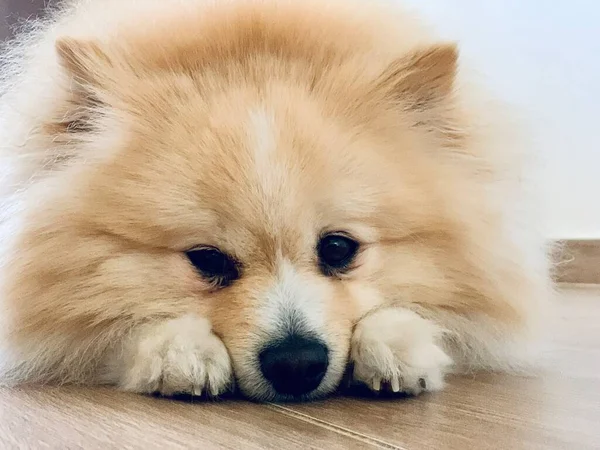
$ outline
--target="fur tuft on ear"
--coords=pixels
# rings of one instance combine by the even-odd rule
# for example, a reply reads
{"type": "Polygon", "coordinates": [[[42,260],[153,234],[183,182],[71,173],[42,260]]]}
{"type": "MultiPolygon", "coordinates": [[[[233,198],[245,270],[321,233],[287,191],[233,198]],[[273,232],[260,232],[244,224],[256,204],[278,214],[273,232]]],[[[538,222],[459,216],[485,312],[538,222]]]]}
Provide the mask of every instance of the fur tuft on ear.
{"type": "Polygon", "coordinates": [[[68,86],[70,98],[57,120],[50,124],[49,131],[54,135],[68,133],[70,140],[74,134],[91,132],[94,128],[94,118],[106,104],[101,97],[102,92],[107,90],[109,83],[109,75],[114,66],[113,62],[97,43],[69,38],[61,38],[55,44],[59,63],[70,79],[68,86]]]}
{"type": "Polygon", "coordinates": [[[100,47],[97,43],[90,41],[83,41],[71,38],[61,38],[55,43],[60,64],[67,72],[73,76],[78,83],[92,86],[102,84],[103,76],[107,69],[113,68],[113,64],[108,56],[100,47]]]}
{"type": "Polygon", "coordinates": [[[390,65],[387,70],[382,76],[380,83],[392,97],[406,104],[410,109],[427,109],[438,105],[449,97],[452,93],[457,70],[458,52],[455,44],[443,44],[416,51],[410,55],[400,58],[390,65]]]}
{"type": "Polygon", "coordinates": [[[427,131],[439,140],[441,146],[451,148],[460,148],[465,136],[463,128],[459,122],[461,115],[457,113],[457,106],[454,101],[454,91],[458,65],[458,52],[455,44],[441,44],[417,50],[410,54],[402,57],[391,63],[377,81],[376,88],[379,99],[383,94],[385,102],[389,102],[396,108],[400,108],[404,111],[412,113],[413,125],[427,131]]]}

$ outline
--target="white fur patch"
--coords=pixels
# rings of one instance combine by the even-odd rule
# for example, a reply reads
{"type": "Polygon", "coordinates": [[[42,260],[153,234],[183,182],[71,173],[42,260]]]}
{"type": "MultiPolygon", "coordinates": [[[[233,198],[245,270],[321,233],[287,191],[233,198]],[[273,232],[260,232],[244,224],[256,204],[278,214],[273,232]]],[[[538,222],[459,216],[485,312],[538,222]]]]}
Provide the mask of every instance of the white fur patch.
{"type": "Polygon", "coordinates": [[[260,164],[269,163],[276,146],[275,131],[274,117],[265,110],[259,109],[251,112],[250,115],[252,127],[252,133],[254,137],[254,153],[256,162],[260,164]]]}
{"type": "Polygon", "coordinates": [[[250,112],[250,123],[251,127],[249,132],[253,149],[254,163],[259,185],[266,198],[272,198],[280,192],[280,188],[285,185],[284,172],[279,165],[276,158],[277,142],[277,131],[274,116],[266,110],[262,109],[258,109],[250,112]]]}
{"type": "Polygon", "coordinates": [[[259,317],[263,317],[265,329],[272,333],[282,333],[305,332],[318,334],[325,327],[324,306],[325,293],[323,293],[297,271],[289,261],[283,260],[280,266],[278,275],[273,285],[265,294],[265,302],[259,317]]]}

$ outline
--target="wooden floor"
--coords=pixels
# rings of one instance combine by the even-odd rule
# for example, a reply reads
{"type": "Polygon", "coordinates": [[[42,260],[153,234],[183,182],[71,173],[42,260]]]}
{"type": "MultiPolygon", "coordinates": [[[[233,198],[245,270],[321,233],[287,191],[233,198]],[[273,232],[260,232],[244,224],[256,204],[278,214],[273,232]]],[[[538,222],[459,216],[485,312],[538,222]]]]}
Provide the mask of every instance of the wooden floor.
{"type": "Polygon", "coordinates": [[[220,448],[243,449],[265,448],[290,450],[300,448],[331,449],[375,448],[430,449],[567,449],[571,450],[600,449],[600,288],[570,287],[562,291],[558,316],[544,355],[545,367],[537,376],[527,377],[492,375],[451,379],[445,392],[406,399],[382,400],[338,397],[315,403],[299,405],[258,405],[243,401],[202,402],[188,403],[123,394],[104,389],[48,388],[31,388],[16,390],[0,390],[0,448],[39,449],[87,449],[220,448]]]}

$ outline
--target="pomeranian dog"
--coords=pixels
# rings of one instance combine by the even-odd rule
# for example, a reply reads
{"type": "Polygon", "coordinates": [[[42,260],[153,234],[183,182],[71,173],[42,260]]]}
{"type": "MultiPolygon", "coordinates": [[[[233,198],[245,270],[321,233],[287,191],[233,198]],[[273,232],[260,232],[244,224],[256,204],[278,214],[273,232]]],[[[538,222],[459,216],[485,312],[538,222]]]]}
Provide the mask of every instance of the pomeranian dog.
{"type": "Polygon", "coordinates": [[[547,248],[528,218],[521,185],[523,150],[506,115],[465,77],[455,44],[439,40],[411,15],[388,5],[350,1],[290,0],[75,0],[61,5],[8,44],[3,55],[0,115],[0,317],[0,378],[4,384],[37,383],[107,384],[138,393],[218,395],[237,387],[246,397],[266,401],[309,400],[335,391],[350,366],[352,380],[373,389],[414,394],[442,389],[448,371],[512,369],[529,362],[528,344],[551,291],[547,248]]]}

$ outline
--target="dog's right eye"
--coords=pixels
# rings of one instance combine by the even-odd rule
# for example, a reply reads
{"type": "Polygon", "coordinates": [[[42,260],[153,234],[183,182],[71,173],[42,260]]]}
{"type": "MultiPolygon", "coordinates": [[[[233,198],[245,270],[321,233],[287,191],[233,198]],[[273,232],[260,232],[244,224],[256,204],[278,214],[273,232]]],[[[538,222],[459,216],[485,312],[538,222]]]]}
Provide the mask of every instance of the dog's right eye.
{"type": "Polygon", "coordinates": [[[186,256],[200,274],[200,275],[214,283],[219,287],[223,287],[228,285],[232,282],[239,278],[239,270],[238,265],[235,260],[228,255],[213,247],[203,247],[190,250],[186,252],[186,256]]]}

